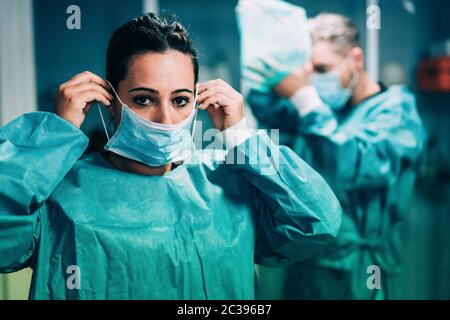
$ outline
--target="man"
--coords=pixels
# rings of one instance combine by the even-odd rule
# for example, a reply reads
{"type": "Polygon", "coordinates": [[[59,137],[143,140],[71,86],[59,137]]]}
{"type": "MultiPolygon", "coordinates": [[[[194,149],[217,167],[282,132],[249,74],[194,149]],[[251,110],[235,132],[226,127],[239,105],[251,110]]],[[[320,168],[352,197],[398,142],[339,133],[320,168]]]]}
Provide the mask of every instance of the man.
{"type": "Polygon", "coordinates": [[[416,108],[415,98],[406,88],[398,86],[387,88],[371,79],[364,69],[364,55],[355,26],[345,17],[333,14],[321,14],[311,21],[311,31],[313,43],[311,64],[296,71],[285,78],[269,94],[250,90],[247,100],[255,116],[262,125],[283,130],[295,137],[294,149],[308,162],[325,177],[338,197],[344,210],[343,225],[335,243],[317,257],[287,269],[286,298],[301,299],[392,299],[398,297],[399,285],[401,228],[403,217],[413,190],[418,161],[424,147],[425,133],[416,108]]]}

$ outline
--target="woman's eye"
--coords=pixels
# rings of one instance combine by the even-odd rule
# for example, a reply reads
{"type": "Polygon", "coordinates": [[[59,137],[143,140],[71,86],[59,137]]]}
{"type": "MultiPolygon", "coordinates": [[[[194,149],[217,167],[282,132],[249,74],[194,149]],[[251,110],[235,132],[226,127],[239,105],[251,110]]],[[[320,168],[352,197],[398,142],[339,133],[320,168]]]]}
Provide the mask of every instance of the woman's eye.
{"type": "Polygon", "coordinates": [[[136,96],[138,97],[134,97],[133,100],[136,104],[142,106],[146,106],[152,103],[153,103],[153,99],[149,97],[145,96],[136,96]]]}
{"type": "Polygon", "coordinates": [[[177,97],[172,100],[174,105],[181,107],[186,106],[188,103],[189,105],[189,98],[187,97],[177,97]]]}

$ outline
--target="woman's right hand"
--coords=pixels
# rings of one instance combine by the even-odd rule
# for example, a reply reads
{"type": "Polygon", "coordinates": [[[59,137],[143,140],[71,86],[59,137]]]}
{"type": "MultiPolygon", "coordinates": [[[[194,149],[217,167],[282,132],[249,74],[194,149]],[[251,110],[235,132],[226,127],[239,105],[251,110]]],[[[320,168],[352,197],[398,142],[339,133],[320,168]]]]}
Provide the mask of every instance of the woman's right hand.
{"type": "Polygon", "coordinates": [[[55,110],[56,114],[68,121],[78,128],[80,128],[84,120],[87,113],[95,102],[100,102],[112,112],[112,105],[111,101],[115,98],[108,92],[110,86],[100,77],[86,70],[85,72],[78,74],[66,82],[60,85],[58,89],[56,101],[56,106],[55,110]]]}

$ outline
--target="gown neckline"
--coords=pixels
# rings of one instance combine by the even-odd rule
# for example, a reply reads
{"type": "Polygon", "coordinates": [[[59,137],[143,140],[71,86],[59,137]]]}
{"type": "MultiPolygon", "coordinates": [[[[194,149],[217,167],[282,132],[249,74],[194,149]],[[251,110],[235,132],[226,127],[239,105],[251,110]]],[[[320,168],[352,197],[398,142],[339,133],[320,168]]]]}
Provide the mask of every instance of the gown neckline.
{"type": "Polygon", "coordinates": [[[186,161],[179,165],[177,165],[172,169],[168,172],[163,175],[159,176],[160,175],[143,175],[136,173],[121,170],[113,165],[109,160],[104,157],[106,157],[106,153],[96,152],[92,152],[92,156],[97,159],[105,166],[111,169],[118,171],[122,173],[129,174],[136,176],[145,177],[155,179],[159,179],[168,178],[178,174],[178,172],[184,171],[184,169],[187,165],[186,161]]]}

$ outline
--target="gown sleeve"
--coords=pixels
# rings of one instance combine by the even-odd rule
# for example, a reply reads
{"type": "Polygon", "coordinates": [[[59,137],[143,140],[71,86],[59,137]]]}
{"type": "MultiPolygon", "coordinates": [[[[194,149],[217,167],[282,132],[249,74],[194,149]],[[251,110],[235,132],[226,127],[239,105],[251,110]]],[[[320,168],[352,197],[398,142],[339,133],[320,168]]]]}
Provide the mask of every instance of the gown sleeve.
{"type": "Polygon", "coordinates": [[[301,134],[299,129],[301,118],[296,107],[292,105],[289,100],[279,97],[273,93],[262,92],[252,89],[246,97],[246,101],[250,107],[253,114],[260,123],[270,128],[276,128],[283,132],[294,135],[301,134]]]}
{"type": "Polygon", "coordinates": [[[305,139],[313,157],[312,161],[313,165],[327,180],[331,186],[344,190],[366,188],[379,188],[388,186],[395,181],[400,171],[406,166],[415,166],[424,148],[426,140],[426,134],[417,112],[416,102],[414,96],[401,88],[392,91],[388,99],[380,100],[367,117],[356,126],[344,128],[338,124],[337,118],[328,106],[324,105],[319,106],[313,111],[302,117],[298,114],[298,109],[289,100],[278,97],[272,93],[262,93],[254,90],[250,91],[247,100],[256,118],[264,124],[274,128],[278,128],[289,131],[305,139]]]}
{"type": "Polygon", "coordinates": [[[29,261],[33,254],[39,240],[41,225],[41,217],[40,208],[59,183],[83,153],[88,144],[88,138],[77,128],[55,114],[44,112],[34,112],[22,116],[14,120],[0,129],[0,272],[6,273],[16,271],[29,265],[29,261]]]}
{"type": "Polygon", "coordinates": [[[337,187],[343,190],[351,190],[367,188],[383,188],[388,187],[396,181],[398,176],[405,167],[410,168],[415,167],[425,146],[426,134],[417,112],[414,96],[398,91],[397,96],[393,95],[389,99],[382,101],[370,112],[366,118],[357,125],[344,127],[339,126],[334,114],[325,106],[320,107],[303,117],[300,128],[312,152],[314,167],[324,176],[333,188],[337,187]]]}
{"type": "Polygon", "coordinates": [[[331,240],[335,238],[340,227],[342,212],[339,202],[323,178],[316,172],[288,147],[275,145],[265,131],[260,131],[229,151],[226,157],[227,166],[230,171],[243,177],[255,190],[255,205],[257,221],[256,232],[255,263],[270,266],[280,266],[306,259],[316,254],[331,240]]]}

